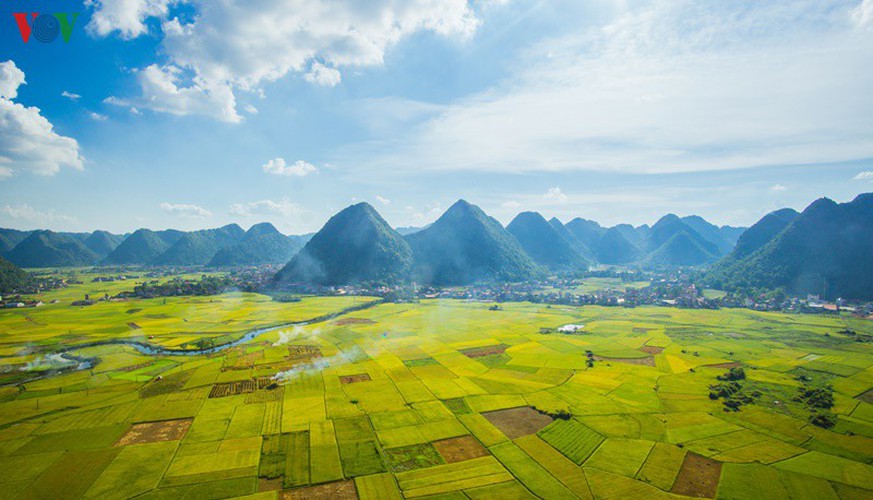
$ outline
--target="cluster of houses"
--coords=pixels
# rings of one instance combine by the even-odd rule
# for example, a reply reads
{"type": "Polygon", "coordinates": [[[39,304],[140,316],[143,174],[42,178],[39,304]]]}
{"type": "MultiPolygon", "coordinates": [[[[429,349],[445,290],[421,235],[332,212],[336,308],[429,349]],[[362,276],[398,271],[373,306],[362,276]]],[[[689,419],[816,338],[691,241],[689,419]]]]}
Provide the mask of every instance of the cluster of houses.
{"type": "Polygon", "coordinates": [[[35,300],[29,300],[19,295],[9,297],[5,297],[0,296],[0,308],[29,308],[40,307],[44,305],[43,301],[35,300]]]}

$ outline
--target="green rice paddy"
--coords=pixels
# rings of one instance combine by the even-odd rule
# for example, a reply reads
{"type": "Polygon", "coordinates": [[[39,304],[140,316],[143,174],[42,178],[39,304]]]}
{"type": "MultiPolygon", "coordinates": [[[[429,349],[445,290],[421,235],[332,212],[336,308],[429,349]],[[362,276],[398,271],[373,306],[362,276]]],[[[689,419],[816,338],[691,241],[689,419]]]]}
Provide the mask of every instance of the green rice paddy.
{"type": "Polygon", "coordinates": [[[870,498],[873,494],[873,358],[872,346],[837,332],[849,326],[859,333],[873,334],[873,323],[846,317],[791,315],[737,309],[714,311],[648,307],[635,309],[508,304],[493,312],[486,303],[435,300],[412,304],[382,304],[295,329],[274,330],[237,347],[203,356],[147,356],[124,344],[89,347],[75,353],[101,360],[94,367],[21,383],[25,377],[48,369],[47,359],[57,347],[111,339],[132,339],[172,348],[191,348],[203,337],[221,345],[255,329],[321,317],[374,300],[360,297],[302,297],[301,302],[281,303],[256,294],[100,302],[87,308],[68,305],[85,294],[118,293],[125,284],[96,282],[45,294],[43,308],[0,310],[0,365],[6,385],[0,388],[0,489],[2,498],[311,498],[330,490],[331,498],[676,498],[688,485],[679,483],[704,472],[682,469],[690,455],[716,466],[712,494],[719,498],[870,498]],[[734,413],[709,396],[709,389],[733,362],[745,368],[747,389],[760,395],[734,413]],[[826,429],[809,424],[810,409],[794,398],[802,384],[833,388],[835,427],[826,429]],[[523,407],[570,416],[539,427],[524,427],[531,422],[498,420],[488,412],[523,407]],[[539,333],[568,323],[586,325],[575,335],[539,333]],[[588,350],[598,359],[588,367],[588,350]]]}

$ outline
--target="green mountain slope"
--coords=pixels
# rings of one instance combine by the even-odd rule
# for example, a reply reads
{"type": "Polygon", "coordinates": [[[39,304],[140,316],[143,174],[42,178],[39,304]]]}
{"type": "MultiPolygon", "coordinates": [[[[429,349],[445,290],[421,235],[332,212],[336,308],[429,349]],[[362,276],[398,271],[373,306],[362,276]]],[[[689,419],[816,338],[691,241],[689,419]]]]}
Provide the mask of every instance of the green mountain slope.
{"type": "Polygon", "coordinates": [[[595,246],[595,255],[598,262],[605,264],[625,264],[634,262],[640,259],[641,255],[640,248],[635,244],[629,240],[627,236],[628,232],[626,227],[616,226],[607,230],[597,242],[595,246]]]}
{"type": "MultiPolygon", "coordinates": [[[[765,244],[743,257],[732,258],[732,262],[722,263],[707,276],[714,285],[730,289],[749,287],[783,288],[795,294],[815,293],[830,298],[840,297],[867,300],[873,299],[873,193],[860,195],[848,203],[838,204],[827,198],[819,199],[794,218],[788,225],[765,244]]],[[[779,215],[782,219],[771,217],[767,222],[775,227],[792,217],[790,211],[779,215]]],[[[759,239],[764,239],[767,231],[763,231],[759,239]]]]}
{"type": "Polygon", "coordinates": [[[105,231],[98,230],[94,232],[84,240],[84,245],[97,254],[99,259],[103,259],[113,252],[124,239],[122,236],[112,234],[105,231]]]}
{"type": "Polygon", "coordinates": [[[64,267],[92,265],[97,261],[97,255],[89,249],[80,241],[71,237],[58,234],[51,231],[40,230],[32,233],[12,250],[5,255],[8,260],[19,267],[64,267]]]}
{"type": "Polygon", "coordinates": [[[503,281],[521,281],[535,276],[540,270],[518,242],[499,222],[485,214],[479,207],[460,199],[451,207],[432,225],[416,233],[406,236],[415,258],[414,278],[420,282],[441,285],[465,284],[480,281],[498,280],[503,281]]]}
{"type": "Polygon", "coordinates": [[[211,267],[254,266],[269,264],[285,264],[304,246],[305,242],[301,237],[288,237],[282,234],[270,223],[261,223],[251,227],[240,242],[222,249],[215,254],[207,265],[211,267]]]}
{"type": "Polygon", "coordinates": [[[236,223],[218,228],[202,230],[186,233],[165,251],[153,259],[150,264],[154,265],[187,266],[205,265],[215,256],[217,252],[241,241],[246,233],[236,223]]]}
{"type": "Polygon", "coordinates": [[[586,270],[589,264],[576,249],[550,225],[541,214],[534,212],[522,212],[515,217],[507,227],[507,231],[515,237],[529,256],[536,262],[552,269],[577,270],[586,270]]]}
{"type": "Polygon", "coordinates": [[[2,257],[0,257],[0,296],[20,290],[31,282],[30,275],[2,257]]]}
{"type": "Polygon", "coordinates": [[[275,277],[276,284],[295,283],[304,283],[324,285],[334,285],[358,283],[366,281],[399,282],[408,279],[412,263],[412,253],[409,246],[397,232],[391,228],[372,206],[365,202],[348,207],[332,217],[291,260],[275,277]]]}
{"type": "Polygon", "coordinates": [[[139,229],[125,239],[102,263],[108,265],[140,265],[147,264],[164,252],[180,239],[184,233],[176,230],[154,231],[147,229],[139,229]]]}

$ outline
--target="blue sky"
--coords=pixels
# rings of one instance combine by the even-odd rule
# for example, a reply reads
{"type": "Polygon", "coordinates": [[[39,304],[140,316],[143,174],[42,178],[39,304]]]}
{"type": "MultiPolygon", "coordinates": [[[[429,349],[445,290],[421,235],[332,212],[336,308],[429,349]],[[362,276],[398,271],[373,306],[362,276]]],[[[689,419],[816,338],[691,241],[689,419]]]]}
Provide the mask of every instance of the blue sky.
{"type": "Polygon", "coordinates": [[[651,223],[665,213],[698,214],[718,224],[749,225],[769,210],[789,206],[800,209],[822,195],[844,202],[873,186],[873,0],[760,2],[444,0],[324,0],[319,2],[294,0],[128,0],[124,2],[59,0],[6,0],[0,8],[0,227],[130,231],[139,227],[192,229],[238,222],[244,227],[267,219],[288,234],[315,231],[336,211],[356,201],[369,201],[395,226],[428,224],[459,197],[474,202],[506,224],[519,211],[534,210],[566,221],[578,215],[605,223],[651,223]],[[80,12],[69,43],[22,42],[13,12],[80,12]]]}

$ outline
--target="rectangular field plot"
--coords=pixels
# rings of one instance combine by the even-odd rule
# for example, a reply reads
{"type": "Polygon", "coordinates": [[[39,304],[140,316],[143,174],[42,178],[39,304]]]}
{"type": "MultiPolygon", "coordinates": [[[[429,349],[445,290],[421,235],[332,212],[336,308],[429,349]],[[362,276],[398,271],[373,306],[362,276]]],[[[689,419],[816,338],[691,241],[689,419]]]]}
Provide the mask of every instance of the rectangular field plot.
{"type": "Polygon", "coordinates": [[[604,437],[575,420],[557,420],[539,432],[538,436],[575,463],[580,466],[598,447],[603,442],[604,437]]]}
{"type": "Polygon", "coordinates": [[[181,440],[187,433],[194,419],[181,419],[179,420],[173,420],[154,422],[147,422],[132,425],[128,430],[115,444],[115,446],[123,446],[146,443],[181,440]]]}
{"type": "Polygon", "coordinates": [[[500,410],[484,413],[482,415],[509,438],[512,439],[527,435],[534,434],[548,425],[554,420],[547,415],[540,413],[528,406],[500,410]]]}
{"type": "Polygon", "coordinates": [[[721,463],[693,453],[687,453],[675,481],[671,491],[677,494],[696,497],[714,498],[717,491],[722,467],[721,463]]]}
{"type": "Polygon", "coordinates": [[[397,474],[396,478],[405,497],[410,498],[441,494],[513,480],[513,476],[496,460],[492,457],[484,457],[474,460],[444,465],[397,474]]]}

